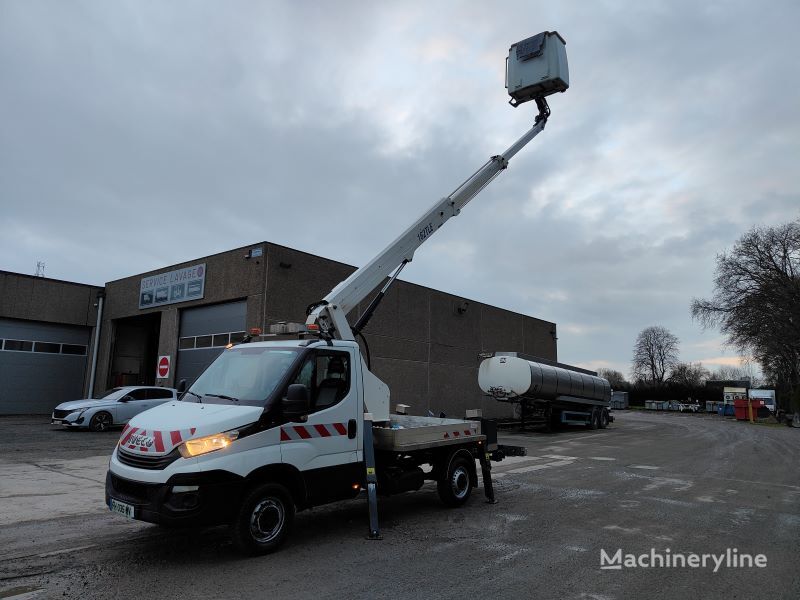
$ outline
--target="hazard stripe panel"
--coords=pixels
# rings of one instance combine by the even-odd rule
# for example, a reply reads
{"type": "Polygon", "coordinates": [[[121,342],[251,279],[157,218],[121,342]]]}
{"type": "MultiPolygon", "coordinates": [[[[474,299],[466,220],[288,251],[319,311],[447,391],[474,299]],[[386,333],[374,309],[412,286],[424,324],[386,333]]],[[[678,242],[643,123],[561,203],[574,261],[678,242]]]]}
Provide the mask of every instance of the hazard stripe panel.
{"type": "Polygon", "coordinates": [[[120,439],[119,445],[126,449],[145,453],[162,454],[168,453],[181,443],[191,438],[197,432],[195,427],[183,430],[165,431],[154,430],[152,431],[144,430],[126,425],[123,429],[120,439]]]}
{"type": "Polygon", "coordinates": [[[280,440],[285,441],[300,440],[304,439],[328,437],[342,436],[347,435],[347,426],[343,423],[333,423],[331,424],[301,425],[285,426],[281,428],[280,440]]]}

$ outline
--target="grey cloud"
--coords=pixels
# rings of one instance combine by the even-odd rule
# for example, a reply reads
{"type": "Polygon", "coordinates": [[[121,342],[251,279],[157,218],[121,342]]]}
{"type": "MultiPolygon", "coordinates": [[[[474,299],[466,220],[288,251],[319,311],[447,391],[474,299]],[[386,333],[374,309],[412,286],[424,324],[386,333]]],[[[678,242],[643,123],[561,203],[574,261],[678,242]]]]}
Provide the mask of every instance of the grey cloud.
{"type": "Polygon", "coordinates": [[[96,283],[264,239],[356,264],[365,262],[435,199],[449,192],[487,157],[503,149],[531,123],[531,110],[505,108],[501,67],[508,44],[542,29],[558,29],[567,39],[573,88],[552,99],[553,117],[544,133],[512,161],[510,169],[418,253],[405,278],[564,324],[558,343],[561,359],[588,364],[604,360],[626,371],[632,343],[640,328],[660,322],[683,340],[686,359],[699,358],[693,345],[709,338],[689,319],[688,301],[710,293],[714,258],[754,223],[771,224],[798,217],[799,73],[796,4],[610,2],[541,4],[429,3],[145,2],[37,2],[8,0],[0,4],[0,78],[8,84],[0,98],[0,254],[4,269],[31,272],[37,259],[46,259],[50,276],[96,283]],[[435,56],[430,41],[456,40],[435,56]]]}

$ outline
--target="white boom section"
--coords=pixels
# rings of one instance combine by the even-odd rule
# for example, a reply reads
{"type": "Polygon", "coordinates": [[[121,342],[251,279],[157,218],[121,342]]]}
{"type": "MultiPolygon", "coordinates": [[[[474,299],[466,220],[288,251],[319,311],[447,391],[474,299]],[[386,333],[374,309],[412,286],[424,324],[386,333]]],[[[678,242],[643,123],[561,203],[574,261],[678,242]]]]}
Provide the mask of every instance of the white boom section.
{"type": "Polygon", "coordinates": [[[416,250],[436,232],[450,218],[458,215],[461,209],[508,166],[508,161],[544,129],[547,118],[541,112],[533,127],[502,154],[494,156],[452,193],[437,202],[394,241],[368,263],[360,268],[339,284],[309,313],[306,325],[317,324],[324,335],[343,340],[354,340],[354,335],[346,318],[347,313],[355,307],[387,277],[401,265],[412,260],[416,250]]]}

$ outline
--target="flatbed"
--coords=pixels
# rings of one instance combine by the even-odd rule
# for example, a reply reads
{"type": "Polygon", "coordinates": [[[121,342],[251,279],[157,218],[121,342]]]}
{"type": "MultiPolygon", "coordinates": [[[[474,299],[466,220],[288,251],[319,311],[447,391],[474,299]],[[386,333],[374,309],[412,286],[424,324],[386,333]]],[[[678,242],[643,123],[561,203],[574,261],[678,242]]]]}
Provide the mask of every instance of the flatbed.
{"type": "Polygon", "coordinates": [[[480,434],[480,426],[479,422],[444,418],[402,415],[392,415],[388,424],[374,424],[372,429],[375,449],[386,451],[397,452],[422,450],[438,447],[462,444],[466,442],[485,442],[486,437],[480,434]]]}

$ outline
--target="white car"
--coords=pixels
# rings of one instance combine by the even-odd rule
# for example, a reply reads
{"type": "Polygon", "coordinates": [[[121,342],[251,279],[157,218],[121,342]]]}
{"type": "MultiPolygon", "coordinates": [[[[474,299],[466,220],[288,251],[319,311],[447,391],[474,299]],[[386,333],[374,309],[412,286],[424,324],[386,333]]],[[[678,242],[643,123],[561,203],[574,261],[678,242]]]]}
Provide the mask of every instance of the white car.
{"type": "Polygon", "coordinates": [[[123,425],[136,415],[146,410],[177,399],[177,391],[171,388],[148,386],[128,386],[111,389],[99,399],[84,399],[63,403],[57,406],[52,413],[51,424],[61,425],[73,428],[87,428],[93,431],[105,431],[116,425],[123,425]]]}

